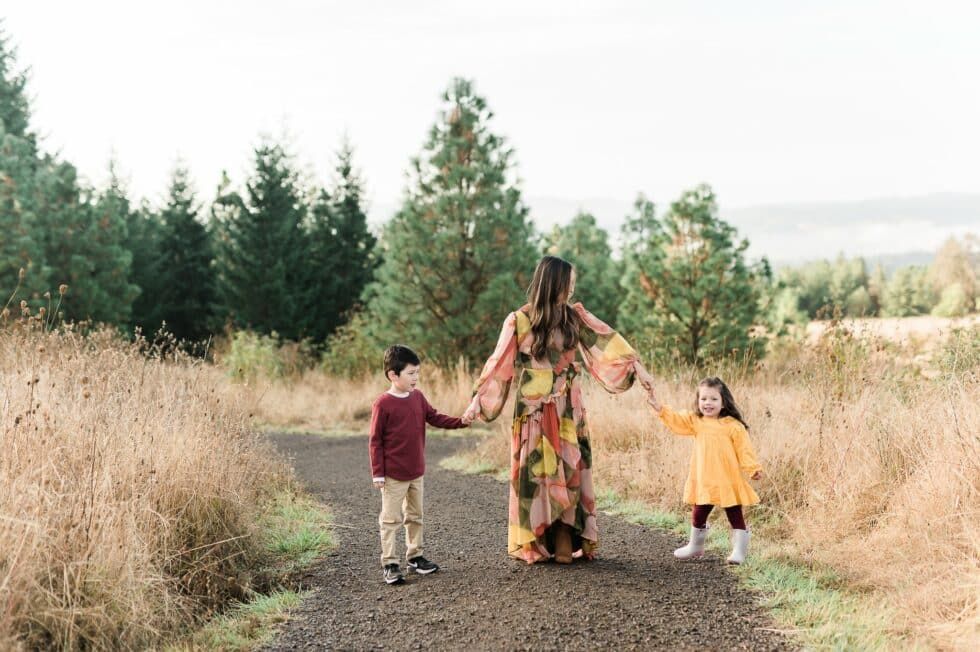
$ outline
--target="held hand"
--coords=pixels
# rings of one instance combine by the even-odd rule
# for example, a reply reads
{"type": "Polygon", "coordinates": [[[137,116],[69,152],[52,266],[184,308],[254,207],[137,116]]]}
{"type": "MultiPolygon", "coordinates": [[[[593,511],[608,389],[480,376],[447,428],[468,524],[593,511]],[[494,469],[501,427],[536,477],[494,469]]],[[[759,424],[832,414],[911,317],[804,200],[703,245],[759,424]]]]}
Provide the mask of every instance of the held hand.
{"type": "Polygon", "coordinates": [[[659,413],[662,407],[660,402],[652,385],[648,389],[648,393],[647,402],[655,411],[659,413]]]}
{"type": "Polygon", "coordinates": [[[382,479],[381,481],[374,481],[373,484],[375,488],[380,490],[384,489],[385,483],[382,479]]]}
{"type": "Polygon", "coordinates": [[[634,370],[638,381],[645,390],[650,391],[652,390],[653,382],[653,378],[651,375],[639,361],[634,364],[634,370]]]}
{"type": "Polygon", "coordinates": [[[750,476],[752,480],[759,480],[761,479],[763,475],[761,470],[758,470],[750,476]]]}
{"type": "Polygon", "coordinates": [[[477,415],[477,409],[471,405],[462,415],[461,419],[467,426],[471,423],[476,419],[477,415]]]}
{"type": "Polygon", "coordinates": [[[468,426],[472,423],[473,419],[470,417],[468,412],[465,412],[460,418],[461,422],[466,426],[468,426]]]}

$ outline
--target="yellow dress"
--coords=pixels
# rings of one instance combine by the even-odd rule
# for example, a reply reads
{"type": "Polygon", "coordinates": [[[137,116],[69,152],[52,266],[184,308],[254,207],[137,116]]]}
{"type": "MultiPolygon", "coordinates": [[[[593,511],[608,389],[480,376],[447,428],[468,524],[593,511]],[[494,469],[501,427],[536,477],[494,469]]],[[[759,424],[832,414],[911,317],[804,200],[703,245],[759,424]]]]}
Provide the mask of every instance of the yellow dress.
{"type": "Polygon", "coordinates": [[[707,418],[688,412],[676,412],[667,406],[663,406],[658,416],[665,426],[676,434],[694,437],[695,445],[684,493],[684,501],[689,504],[728,507],[735,505],[752,505],[759,503],[759,496],[744,478],[761,469],[745,428],[741,422],[731,417],[707,418]]]}

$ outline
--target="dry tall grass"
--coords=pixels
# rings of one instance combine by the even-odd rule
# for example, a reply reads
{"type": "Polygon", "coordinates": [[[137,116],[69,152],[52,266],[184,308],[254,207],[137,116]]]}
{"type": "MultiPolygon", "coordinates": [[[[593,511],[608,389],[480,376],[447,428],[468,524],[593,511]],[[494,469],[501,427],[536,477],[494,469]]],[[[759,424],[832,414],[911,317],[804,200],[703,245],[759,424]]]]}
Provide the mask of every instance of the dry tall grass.
{"type": "Polygon", "coordinates": [[[243,597],[253,580],[249,571],[264,553],[251,535],[263,493],[286,481],[285,472],[249,430],[247,406],[240,397],[225,392],[222,376],[210,368],[184,361],[146,357],[139,349],[104,332],[84,337],[70,330],[46,333],[36,319],[0,326],[0,603],[0,648],[129,649],[156,646],[180,632],[231,597],[243,597]]]}
{"type": "MultiPolygon", "coordinates": [[[[872,591],[905,619],[895,625],[931,647],[974,650],[980,641],[980,415],[976,398],[980,393],[980,343],[976,329],[934,354],[930,375],[901,361],[922,357],[887,342],[856,339],[838,328],[828,332],[815,346],[788,346],[756,369],[732,368],[724,371],[751,427],[750,433],[767,473],[758,485],[764,504],[748,512],[757,537],[775,543],[789,559],[827,564],[855,585],[872,591]]],[[[671,509],[685,509],[680,500],[691,449],[690,440],[667,433],[658,423],[640,390],[613,397],[590,385],[586,396],[598,482],[626,496],[671,509]]],[[[363,430],[372,400],[386,385],[379,377],[353,382],[312,374],[296,385],[269,391],[258,412],[271,421],[287,419],[287,413],[302,415],[305,427],[321,428],[337,423],[363,430]]],[[[423,366],[423,380],[435,406],[456,413],[465,406],[472,380],[464,371],[444,372],[423,366]]],[[[681,371],[657,384],[661,399],[678,408],[692,407],[696,377],[691,371],[681,371]]],[[[474,456],[507,467],[509,455],[506,418],[500,420],[497,434],[476,445],[474,456]]]]}
{"type": "MultiPolygon", "coordinates": [[[[251,378],[242,387],[257,421],[262,424],[301,430],[324,431],[366,431],[373,401],[391,386],[380,371],[373,375],[351,380],[331,376],[311,369],[300,375],[281,379],[251,378]]],[[[420,389],[424,392],[429,402],[440,412],[456,416],[460,415],[468,403],[467,397],[472,378],[463,365],[450,371],[422,363],[420,389]]]]}

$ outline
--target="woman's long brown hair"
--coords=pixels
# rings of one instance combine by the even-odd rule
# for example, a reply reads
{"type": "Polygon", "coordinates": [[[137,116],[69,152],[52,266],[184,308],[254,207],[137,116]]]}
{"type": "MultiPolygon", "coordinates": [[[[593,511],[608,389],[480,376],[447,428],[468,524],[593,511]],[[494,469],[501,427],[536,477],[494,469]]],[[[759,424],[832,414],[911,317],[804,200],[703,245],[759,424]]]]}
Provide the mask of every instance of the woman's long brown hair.
{"type": "Polygon", "coordinates": [[[530,306],[530,318],[532,337],[531,353],[535,359],[545,358],[552,333],[559,332],[562,337],[563,347],[567,350],[577,346],[580,321],[576,312],[567,303],[571,286],[573,265],[560,257],[546,256],[539,261],[526,295],[530,306]]]}

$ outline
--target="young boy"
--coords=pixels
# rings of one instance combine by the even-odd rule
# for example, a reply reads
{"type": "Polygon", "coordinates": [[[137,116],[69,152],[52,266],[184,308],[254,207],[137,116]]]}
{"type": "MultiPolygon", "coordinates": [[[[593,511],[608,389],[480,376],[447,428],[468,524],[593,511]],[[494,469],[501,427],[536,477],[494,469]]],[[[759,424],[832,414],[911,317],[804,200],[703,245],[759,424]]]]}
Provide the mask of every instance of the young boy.
{"type": "Polygon", "coordinates": [[[471,421],[442,415],[432,407],[421,392],[415,389],[419,376],[420,359],[410,348],[394,344],[384,352],[384,372],[392,386],[374,402],[370,429],[369,450],[374,486],[382,491],[382,506],[379,520],[382,550],[381,560],[384,580],[387,584],[399,584],[404,581],[396,552],[396,537],[400,523],[405,527],[408,567],[422,575],[437,571],[439,567],[423,557],[423,489],[425,433],[426,422],[437,428],[452,429],[467,427],[471,421]]]}

